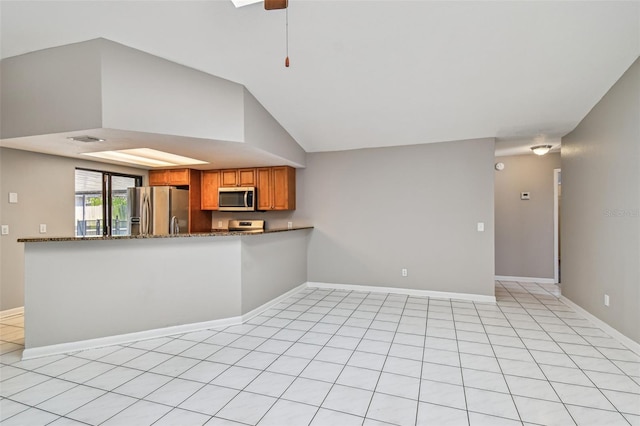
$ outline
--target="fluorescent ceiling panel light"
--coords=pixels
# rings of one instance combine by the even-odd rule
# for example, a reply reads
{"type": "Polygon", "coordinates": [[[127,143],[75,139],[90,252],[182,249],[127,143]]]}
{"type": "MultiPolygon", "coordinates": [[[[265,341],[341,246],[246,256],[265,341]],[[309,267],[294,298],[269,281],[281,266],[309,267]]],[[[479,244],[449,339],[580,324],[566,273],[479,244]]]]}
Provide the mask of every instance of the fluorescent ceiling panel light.
{"type": "Polygon", "coordinates": [[[162,167],[179,166],[201,164],[207,164],[207,162],[147,148],[132,149],[115,151],[108,151],[85,153],[83,155],[140,165],[152,167],[162,167]]]}
{"type": "Polygon", "coordinates": [[[187,157],[156,150],[147,148],[139,148],[135,149],[131,149],[119,151],[121,152],[146,158],[174,163],[176,165],[184,165],[203,164],[207,164],[207,162],[187,157]]]}
{"type": "Polygon", "coordinates": [[[237,8],[253,4],[262,2],[264,0],[231,0],[235,7],[237,8]]]}

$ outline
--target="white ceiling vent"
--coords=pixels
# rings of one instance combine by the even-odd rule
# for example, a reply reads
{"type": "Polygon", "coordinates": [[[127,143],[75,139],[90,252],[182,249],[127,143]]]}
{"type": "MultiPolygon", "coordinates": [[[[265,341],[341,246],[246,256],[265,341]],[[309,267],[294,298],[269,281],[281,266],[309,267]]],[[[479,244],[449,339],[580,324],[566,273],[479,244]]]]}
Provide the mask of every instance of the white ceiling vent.
{"type": "Polygon", "coordinates": [[[93,142],[102,142],[106,141],[103,139],[86,135],[82,136],[77,136],[67,138],[76,141],[88,143],[93,142]]]}

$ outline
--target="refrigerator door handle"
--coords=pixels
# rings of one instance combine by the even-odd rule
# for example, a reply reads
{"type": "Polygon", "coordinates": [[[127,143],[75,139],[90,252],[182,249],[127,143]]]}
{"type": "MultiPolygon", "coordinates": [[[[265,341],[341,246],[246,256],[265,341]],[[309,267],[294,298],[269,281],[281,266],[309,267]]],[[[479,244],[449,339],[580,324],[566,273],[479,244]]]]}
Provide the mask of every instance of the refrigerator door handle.
{"type": "Polygon", "coordinates": [[[151,207],[150,202],[150,198],[148,194],[145,194],[143,201],[143,211],[142,218],[141,235],[149,235],[150,219],[150,213],[151,207]]]}
{"type": "Polygon", "coordinates": [[[145,194],[141,192],[140,197],[141,195],[139,206],[139,213],[140,220],[138,228],[138,235],[142,235],[144,231],[144,212],[145,194]]]}
{"type": "Polygon", "coordinates": [[[170,234],[178,234],[180,233],[180,229],[177,216],[172,216],[170,224],[170,234]]]}

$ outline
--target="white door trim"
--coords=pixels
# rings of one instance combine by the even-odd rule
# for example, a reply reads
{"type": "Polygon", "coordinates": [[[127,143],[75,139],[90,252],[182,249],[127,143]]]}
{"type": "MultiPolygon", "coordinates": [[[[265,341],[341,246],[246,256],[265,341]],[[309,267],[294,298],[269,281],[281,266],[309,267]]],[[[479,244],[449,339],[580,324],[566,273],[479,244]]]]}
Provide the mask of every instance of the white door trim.
{"type": "Polygon", "coordinates": [[[559,193],[558,188],[559,190],[560,177],[561,169],[553,169],[554,183],[554,282],[557,284],[560,280],[559,248],[559,205],[558,201],[559,193]]]}

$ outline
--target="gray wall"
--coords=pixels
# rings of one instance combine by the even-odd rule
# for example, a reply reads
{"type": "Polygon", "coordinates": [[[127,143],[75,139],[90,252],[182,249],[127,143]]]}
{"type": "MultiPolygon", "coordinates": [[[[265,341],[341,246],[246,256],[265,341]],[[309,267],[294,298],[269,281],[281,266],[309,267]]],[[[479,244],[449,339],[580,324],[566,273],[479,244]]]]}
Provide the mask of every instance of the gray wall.
{"type": "Polygon", "coordinates": [[[562,212],[562,291],[563,295],[633,340],[640,343],[640,212],[640,60],[637,60],[574,130],[562,139],[562,183],[563,189],[562,212]],[[610,307],[605,307],[603,303],[604,294],[610,295],[610,307]]]}
{"type": "Polygon", "coordinates": [[[0,137],[8,138],[45,134],[101,127],[102,119],[100,60],[100,53],[92,43],[79,43],[4,59],[0,62],[1,76],[1,121],[2,125],[0,137]]]}
{"type": "Polygon", "coordinates": [[[144,170],[54,156],[4,148],[0,148],[0,223],[10,225],[10,234],[0,236],[0,311],[23,306],[24,292],[23,279],[24,245],[15,241],[19,238],[39,237],[39,223],[47,224],[47,236],[74,236],[74,216],[75,184],[74,175],[76,167],[138,175],[146,177],[148,173],[144,170]],[[8,192],[18,192],[19,204],[8,204],[8,192]]]}
{"type": "Polygon", "coordinates": [[[312,230],[298,230],[290,232],[281,232],[256,236],[250,236],[242,237],[241,257],[242,273],[242,314],[245,314],[299,286],[307,281],[307,257],[308,241],[312,230]]]}
{"type": "Polygon", "coordinates": [[[239,316],[241,312],[241,237],[199,238],[167,238],[123,240],[26,243],[25,343],[26,349],[65,343],[239,316]],[[105,261],[115,267],[104,268],[105,261]]]}
{"type": "Polygon", "coordinates": [[[26,281],[25,312],[27,349],[215,320],[239,317],[304,283],[307,275],[306,261],[308,241],[311,230],[297,230],[262,235],[114,240],[89,240],[66,242],[25,242],[26,281]],[[113,266],[105,269],[105,262],[113,266]]]}
{"type": "Polygon", "coordinates": [[[290,135],[258,101],[248,90],[244,89],[244,141],[254,147],[260,149],[283,159],[282,164],[290,165],[296,167],[304,166],[306,153],[290,135]]]}
{"type": "Polygon", "coordinates": [[[172,62],[156,56],[103,39],[88,42],[97,43],[102,55],[102,65],[103,127],[172,135],[240,142],[244,141],[243,87],[239,84],[172,62]]]}
{"type": "Polygon", "coordinates": [[[513,156],[498,157],[494,160],[505,164],[505,170],[495,172],[495,265],[496,275],[504,276],[544,278],[554,278],[554,186],[553,170],[560,168],[560,153],[554,153],[541,156],[533,154],[513,156]],[[530,191],[531,200],[520,200],[520,192],[530,191]]]}
{"type": "MultiPolygon", "coordinates": [[[[3,124],[0,135],[2,139],[102,128],[149,133],[148,138],[154,134],[198,138],[204,143],[222,142],[237,142],[237,150],[259,150],[265,157],[274,160],[269,164],[286,164],[298,167],[304,166],[306,153],[259,102],[241,85],[105,39],[96,39],[30,53],[1,60],[2,107],[0,120],[3,124]]],[[[110,149],[118,146],[118,140],[110,142],[110,149]]]]}
{"type": "Polygon", "coordinates": [[[166,60],[105,39],[97,39],[33,52],[2,60],[2,139],[96,128],[107,128],[242,142],[244,138],[243,86],[166,60]]]}
{"type": "Polygon", "coordinates": [[[308,281],[347,284],[355,284],[489,295],[494,295],[494,171],[494,139],[464,141],[385,148],[307,154],[307,168],[298,173],[301,194],[293,222],[302,223],[310,219],[315,227],[310,241],[308,263],[308,281]],[[485,232],[476,232],[476,222],[485,222],[485,232]],[[408,268],[408,277],[401,277],[401,268],[408,268]]]}

